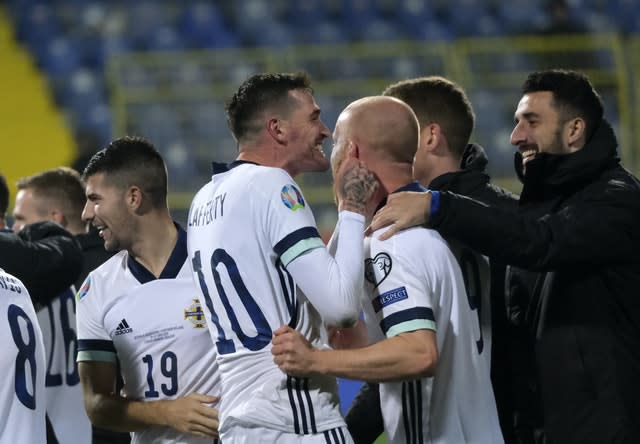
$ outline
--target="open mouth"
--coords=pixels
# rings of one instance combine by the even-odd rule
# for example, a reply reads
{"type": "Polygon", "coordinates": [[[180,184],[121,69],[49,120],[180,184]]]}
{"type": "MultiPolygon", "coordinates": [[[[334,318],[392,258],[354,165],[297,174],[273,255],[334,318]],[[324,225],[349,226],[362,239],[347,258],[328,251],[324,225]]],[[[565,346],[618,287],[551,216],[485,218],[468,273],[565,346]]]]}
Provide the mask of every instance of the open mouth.
{"type": "Polygon", "coordinates": [[[524,165],[535,157],[538,152],[538,151],[537,147],[533,147],[529,146],[520,150],[522,157],[522,164],[524,165]]]}

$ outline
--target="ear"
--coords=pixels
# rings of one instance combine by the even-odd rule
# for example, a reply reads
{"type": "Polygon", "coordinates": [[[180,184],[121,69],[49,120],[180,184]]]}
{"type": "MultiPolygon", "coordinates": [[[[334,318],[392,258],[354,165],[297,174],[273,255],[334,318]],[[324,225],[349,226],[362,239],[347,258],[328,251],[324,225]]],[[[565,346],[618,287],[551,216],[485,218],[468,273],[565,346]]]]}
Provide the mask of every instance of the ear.
{"type": "Polygon", "coordinates": [[[426,150],[430,152],[435,150],[441,142],[443,135],[441,131],[440,125],[436,123],[431,123],[425,127],[421,130],[420,139],[420,143],[426,150]]]}
{"type": "Polygon", "coordinates": [[[361,157],[361,153],[360,148],[357,143],[353,142],[354,141],[349,141],[348,147],[347,150],[347,158],[351,158],[360,159],[361,157]]]}
{"type": "Polygon", "coordinates": [[[586,142],[585,138],[586,136],[586,122],[581,117],[577,117],[568,121],[565,126],[565,133],[568,146],[573,150],[577,150],[581,148],[586,142]]]}
{"type": "Polygon", "coordinates": [[[285,126],[283,120],[273,117],[267,121],[266,125],[266,129],[269,135],[280,144],[285,144],[285,126]]]}
{"type": "Polygon", "coordinates": [[[64,227],[66,227],[67,223],[67,221],[63,213],[58,209],[56,208],[52,208],[49,213],[51,221],[52,220],[58,224],[64,227]]]}
{"type": "Polygon", "coordinates": [[[143,202],[143,192],[139,187],[135,186],[131,186],[127,191],[125,195],[125,200],[127,207],[134,211],[138,210],[142,206],[143,202]]]}

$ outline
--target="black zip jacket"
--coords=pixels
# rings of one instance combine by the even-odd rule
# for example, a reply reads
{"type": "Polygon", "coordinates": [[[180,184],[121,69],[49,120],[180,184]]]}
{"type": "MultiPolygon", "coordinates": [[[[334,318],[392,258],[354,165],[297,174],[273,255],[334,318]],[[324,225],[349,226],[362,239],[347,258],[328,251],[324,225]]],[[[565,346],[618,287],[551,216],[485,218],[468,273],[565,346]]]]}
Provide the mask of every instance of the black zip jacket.
{"type": "Polygon", "coordinates": [[[17,235],[9,230],[0,230],[0,268],[20,279],[27,288],[34,303],[45,305],[74,283],[81,270],[83,260],[80,246],[70,233],[56,223],[46,221],[27,225],[17,235]]]}
{"type": "Polygon", "coordinates": [[[620,165],[616,154],[617,144],[611,125],[603,121],[589,142],[579,151],[566,155],[539,154],[527,164],[527,174],[522,175],[520,157],[516,153],[516,168],[524,182],[519,211],[515,213],[484,205],[461,196],[446,192],[441,193],[440,209],[431,217],[430,225],[446,237],[451,236],[482,253],[527,271],[525,290],[508,295],[511,321],[525,328],[534,348],[535,373],[542,402],[546,442],[551,444],[592,443],[639,443],[640,439],[640,297],[640,182],[620,165]]]}

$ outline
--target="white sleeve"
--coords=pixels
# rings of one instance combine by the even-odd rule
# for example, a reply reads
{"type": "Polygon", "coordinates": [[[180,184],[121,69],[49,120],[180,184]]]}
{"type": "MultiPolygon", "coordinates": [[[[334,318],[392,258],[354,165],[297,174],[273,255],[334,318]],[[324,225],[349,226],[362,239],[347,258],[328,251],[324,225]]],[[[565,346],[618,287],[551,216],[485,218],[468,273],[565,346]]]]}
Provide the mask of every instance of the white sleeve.
{"type": "Polygon", "coordinates": [[[364,228],[365,219],[363,215],[343,210],[339,214],[336,235],[339,229],[340,234],[337,239],[335,258],[331,256],[326,248],[317,248],[309,251],[297,257],[287,265],[287,269],[295,281],[297,285],[320,314],[325,322],[337,326],[350,326],[354,324],[358,317],[360,310],[360,300],[363,289],[364,271],[364,257],[363,250],[364,228]]]}
{"type": "Polygon", "coordinates": [[[100,293],[100,286],[91,272],[82,285],[76,296],[76,317],[78,346],[77,361],[97,361],[116,362],[116,351],[112,339],[105,330],[101,321],[103,317],[101,314],[100,293]]]}

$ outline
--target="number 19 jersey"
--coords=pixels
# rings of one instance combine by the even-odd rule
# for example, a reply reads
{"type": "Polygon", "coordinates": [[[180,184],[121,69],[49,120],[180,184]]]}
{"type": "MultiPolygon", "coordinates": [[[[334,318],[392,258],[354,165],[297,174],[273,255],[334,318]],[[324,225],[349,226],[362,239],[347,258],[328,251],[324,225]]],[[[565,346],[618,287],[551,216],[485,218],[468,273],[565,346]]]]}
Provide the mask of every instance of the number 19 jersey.
{"type": "Polygon", "coordinates": [[[0,356],[0,373],[6,378],[0,387],[0,442],[13,443],[42,443],[46,442],[45,425],[45,355],[43,338],[30,297],[25,287],[19,280],[0,269],[0,337],[4,339],[0,356]]]}
{"type": "Polygon", "coordinates": [[[293,178],[282,169],[236,162],[230,170],[214,174],[211,181],[198,192],[192,203],[188,219],[188,244],[194,272],[211,313],[210,329],[216,342],[222,383],[224,406],[221,412],[221,440],[225,442],[225,433],[233,425],[274,429],[293,434],[314,434],[345,425],[338,408],[336,378],[315,376],[301,379],[286,376],[275,364],[271,352],[272,331],[285,324],[301,331],[307,338],[319,346],[322,322],[317,312],[296,287],[285,267],[295,258],[316,248],[324,248],[311,211],[293,178]]]}
{"type": "MultiPolygon", "coordinates": [[[[219,381],[213,344],[206,325],[205,316],[198,291],[193,282],[190,268],[187,261],[186,232],[179,228],[177,243],[159,279],[153,275],[124,251],[119,252],[95,270],[90,273],[77,295],[78,345],[78,361],[119,362],[124,384],[121,396],[138,401],[154,401],[179,398],[194,392],[215,396],[220,396],[219,381]]],[[[210,444],[213,440],[179,432],[168,427],[155,426],[132,433],[132,443],[168,443],[210,444]]]]}

